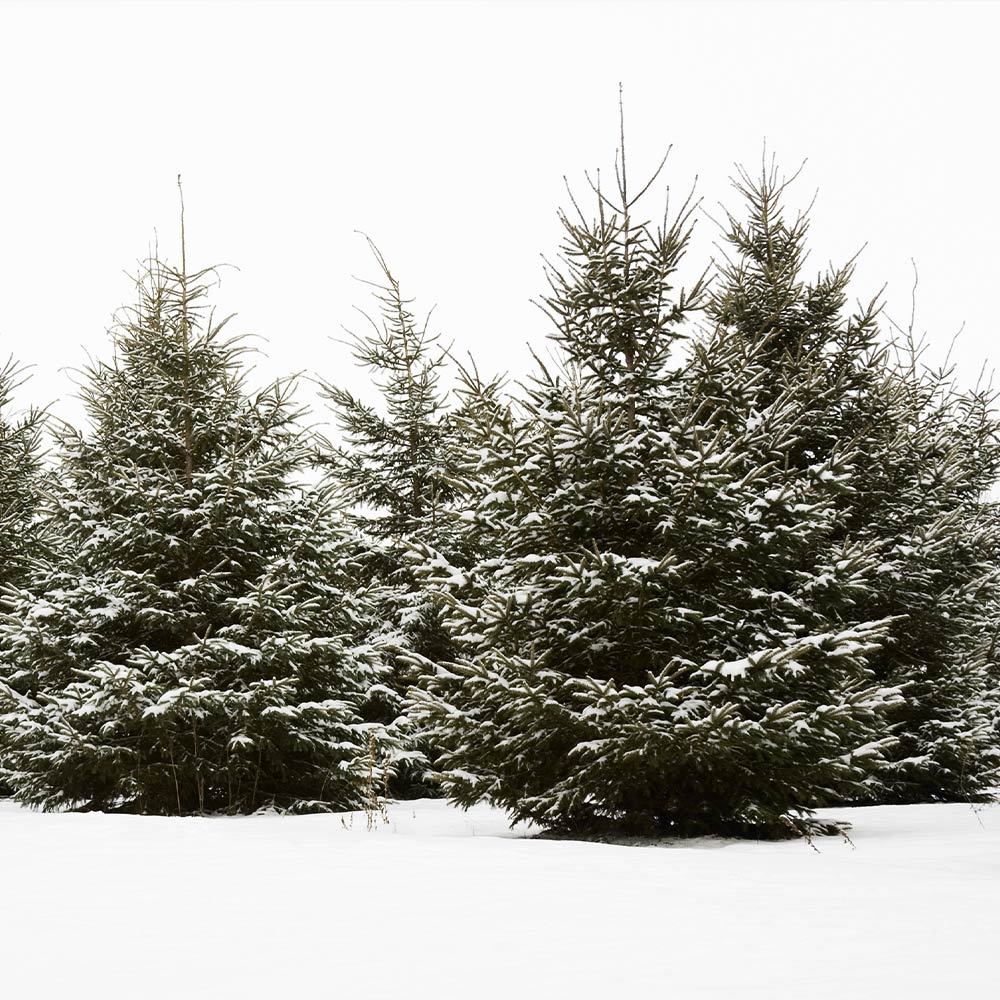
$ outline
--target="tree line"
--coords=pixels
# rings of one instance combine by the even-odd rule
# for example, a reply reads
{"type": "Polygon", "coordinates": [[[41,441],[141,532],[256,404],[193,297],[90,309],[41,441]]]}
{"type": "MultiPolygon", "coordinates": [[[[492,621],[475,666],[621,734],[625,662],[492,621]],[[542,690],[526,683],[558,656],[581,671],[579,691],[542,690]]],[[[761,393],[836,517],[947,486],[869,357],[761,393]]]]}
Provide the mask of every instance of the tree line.
{"type": "Polygon", "coordinates": [[[336,444],[309,430],[286,378],[255,392],[247,385],[246,345],[210,307],[213,271],[175,267],[153,255],[137,273],[133,303],[116,313],[108,356],[86,369],[80,390],[87,418],[82,429],[12,408],[18,368],[0,370],[0,786],[30,807],[172,814],[338,810],[370,806],[371,795],[444,795],[462,807],[486,800],[555,832],[777,836],[821,829],[811,810],[836,804],[987,800],[998,776],[998,521],[990,492],[1000,472],[1000,427],[989,387],[964,388],[924,363],[911,334],[883,323],[879,301],[848,307],[853,263],[807,275],[808,214],[786,208],[788,182],[772,164],[733,179],[737,206],[723,223],[724,254],[681,288],[697,204],[647,210],[652,184],[629,191],[623,142],[611,187],[591,183],[587,210],[571,194],[559,254],[547,266],[540,304],[549,324],[549,350],[516,385],[455,360],[421,318],[377,247],[373,314],[351,344],[378,393],[373,406],[327,380],[322,391],[344,434],[336,444]],[[43,426],[55,436],[53,462],[41,461],[43,426]]]}

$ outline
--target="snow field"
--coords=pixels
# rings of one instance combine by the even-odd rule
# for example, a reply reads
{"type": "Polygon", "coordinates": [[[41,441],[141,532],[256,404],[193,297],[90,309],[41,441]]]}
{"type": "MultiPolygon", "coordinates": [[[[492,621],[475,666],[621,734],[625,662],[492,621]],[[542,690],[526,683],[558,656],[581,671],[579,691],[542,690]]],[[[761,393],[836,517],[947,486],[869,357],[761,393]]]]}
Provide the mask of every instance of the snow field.
{"type": "Polygon", "coordinates": [[[1000,813],[957,805],[840,809],[827,814],[852,821],[854,848],[836,837],[817,841],[818,853],[802,842],[675,841],[655,847],[528,839],[524,828],[510,832],[502,813],[482,806],[464,814],[440,801],[391,804],[389,825],[368,833],[364,815],[182,819],[78,814],[37,814],[0,802],[0,849],[5,860],[0,920],[1,996],[28,1000],[148,998],[475,998],[660,998],[831,997],[880,1000],[996,996],[1000,890],[1000,813]]]}

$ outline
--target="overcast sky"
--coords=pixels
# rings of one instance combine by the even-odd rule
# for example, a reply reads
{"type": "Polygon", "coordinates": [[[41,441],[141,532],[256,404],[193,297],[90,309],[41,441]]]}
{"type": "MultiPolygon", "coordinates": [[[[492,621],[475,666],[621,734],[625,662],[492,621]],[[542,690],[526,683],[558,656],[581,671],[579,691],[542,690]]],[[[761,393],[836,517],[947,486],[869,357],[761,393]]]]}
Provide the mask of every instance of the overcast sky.
{"type": "MultiPolygon", "coordinates": [[[[634,177],[647,173],[673,143],[666,179],[678,194],[695,181],[708,211],[732,202],[728,185],[734,161],[759,165],[764,141],[790,172],[809,159],[792,193],[803,206],[819,191],[813,214],[813,265],[844,261],[866,243],[853,291],[867,300],[885,283],[888,313],[901,320],[909,316],[913,257],[920,269],[917,320],[940,358],[964,321],[955,354],[966,382],[997,361],[994,300],[1000,269],[996,53],[1000,8],[992,3],[571,3],[170,3],[77,3],[0,3],[0,351],[34,367],[20,402],[52,403],[58,416],[79,417],[67,369],[108,351],[107,329],[114,308],[129,298],[128,272],[157,234],[162,252],[178,257],[177,173],[185,179],[189,264],[231,263],[216,297],[222,309],[239,312],[233,328],[267,338],[264,375],[308,370],[357,387],[345,350],[331,340],[370,300],[351,276],[376,277],[359,228],[375,239],[420,310],[436,304],[433,326],[487,369],[525,370],[528,343],[542,344],[546,321],[529,302],[542,291],[541,253],[553,254],[560,235],[555,210],[566,201],[563,176],[581,190],[584,170],[611,166],[617,139],[618,82],[624,85],[628,151],[634,177]]],[[[716,226],[702,216],[693,250],[699,261],[713,253],[716,226]]]]}

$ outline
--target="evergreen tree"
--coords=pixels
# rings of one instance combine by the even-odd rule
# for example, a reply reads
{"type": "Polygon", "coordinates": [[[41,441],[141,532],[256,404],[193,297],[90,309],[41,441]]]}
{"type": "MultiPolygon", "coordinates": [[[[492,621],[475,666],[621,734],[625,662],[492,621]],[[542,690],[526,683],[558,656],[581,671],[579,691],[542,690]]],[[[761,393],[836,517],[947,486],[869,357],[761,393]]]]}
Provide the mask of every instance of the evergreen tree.
{"type": "Polygon", "coordinates": [[[370,328],[365,335],[352,335],[351,344],[356,363],[369,372],[382,405],[370,406],[345,389],[323,381],[323,392],[332,406],[346,440],[346,447],[328,447],[323,457],[339,496],[354,510],[353,523],[375,543],[374,579],[382,584],[383,608],[392,641],[431,657],[444,653],[449,645],[434,604],[428,601],[409,570],[408,556],[413,543],[426,542],[445,549],[455,549],[444,536],[450,525],[444,514],[456,495],[451,416],[440,380],[448,357],[426,320],[419,324],[412,310],[413,299],[404,298],[398,282],[378,248],[369,240],[383,283],[365,282],[373,288],[379,310],[378,320],[362,313],[370,328]]]}
{"type": "MultiPolygon", "coordinates": [[[[38,528],[37,513],[39,498],[39,444],[42,416],[41,410],[32,409],[17,417],[12,414],[13,394],[20,385],[20,371],[11,359],[0,371],[0,597],[25,583],[31,567],[41,555],[40,549],[42,542],[38,528]]],[[[0,794],[8,794],[10,789],[0,773],[0,794]]]]}
{"type": "Polygon", "coordinates": [[[297,424],[287,381],[250,393],[240,358],[244,348],[205,307],[209,273],[188,274],[153,259],[137,279],[137,305],[120,314],[112,331],[116,356],[89,369],[82,392],[91,427],[86,433],[64,428],[58,435],[60,466],[45,515],[62,540],[58,557],[9,600],[0,635],[4,675],[0,751],[5,775],[21,801],[45,808],[111,809],[147,813],[245,812],[268,806],[301,810],[362,807],[401,753],[394,727],[365,720],[371,699],[379,697],[383,666],[366,638],[374,626],[372,609],[357,589],[357,548],[321,494],[298,485],[312,446],[297,424]]]}
{"type": "Polygon", "coordinates": [[[20,371],[12,360],[0,368],[0,590],[23,583],[36,552],[39,541],[35,519],[39,489],[39,452],[42,412],[33,408],[17,418],[12,414],[13,394],[20,384],[20,371]]]}
{"type": "MultiPolygon", "coordinates": [[[[426,549],[445,552],[450,562],[468,563],[468,539],[449,515],[463,487],[457,460],[458,414],[451,410],[442,383],[449,355],[428,327],[429,316],[421,324],[379,249],[368,241],[382,277],[379,283],[365,282],[373,288],[379,311],[376,319],[363,312],[369,330],[350,341],[356,363],[368,372],[378,396],[378,405],[370,405],[342,387],[323,381],[323,391],[333,409],[345,439],[344,447],[327,445],[320,458],[330,471],[330,482],[341,501],[352,509],[351,523],[369,541],[367,568],[371,595],[384,622],[377,641],[392,667],[390,684],[398,699],[384,706],[388,712],[400,711],[407,688],[416,680],[420,660],[449,658],[455,651],[437,603],[420,580],[416,567],[426,549]]],[[[430,794],[422,768],[410,773],[404,771],[393,785],[393,792],[403,796],[430,794]]],[[[420,748],[433,759],[435,749],[423,742],[420,748]]]]}
{"type": "Polygon", "coordinates": [[[948,372],[923,369],[912,341],[912,325],[898,354],[879,332],[875,302],[859,315],[847,314],[844,304],[854,265],[828,271],[810,282],[804,278],[808,215],[788,221],[783,203],[788,181],[780,180],[773,164],[757,180],[742,172],[735,185],[746,207],[745,218],[729,217],[727,238],[733,257],[722,270],[709,310],[717,322],[737,332],[765,352],[770,393],[793,392],[819,368],[835,391],[813,396],[798,448],[788,458],[802,465],[825,460],[850,442],[856,454],[852,487],[840,500],[843,536],[878,547],[881,557],[863,606],[869,618],[897,617],[890,641],[872,663],[879,680],[902,691],[903,698],[889,716],[899,740],[892,766],[883,773],[877,794],[882,801],[981,799],[996,781],[997,749],[990,722],[994,635],[996,631],[999,539],[996,505],[985,500],[1000,471],[1000,428],[989,391],[960,392],[949,383],[948,372]]]}
{"type": "Polygon", "coordinates": [[[801,468],[785,458],[796,450],[813,395],[831,392],[820,369],[791,392],[770,392],[767,351],[725,326],[693,345],[684,365],[675,355],[704,293],[700,280],[688,294],[674,286],[690,233],[691,203],[657,229],[634,216],[638,197],[628,193],[623,143],[614,202],[597,184],[597,218],[564,215],[563,264],[550,270],[545,307],[554,321],[558,365],[544,365],[503,413],[487,398],[465,407],[482,418],[471,448],[482,486],[463,518],[479,534],[493,533],[502,558],[484,560],[465,575],[442,560],[427,570],[442,592],[463,655],[430,671],[414,698],[414,713],[442,748],[442,780],[448,795],[463,806],[486,798],[555,830],[625,829],[637,832],[727,832],[765,835],[808,823],[806,806],[862,789],[890,742],[882,738],[882,713],[897,695],[875,682],[867,663],[883,644],[890,622],[867,619],[857,612],[878,552],[843,541],[836,498],[850,487],[855,457],[849,449],[801,468]]]}
{"type": "Polygon", "coordinates": [[[412,311],[413,300],[404,297],[399,284],[378,248],[368,239],[384,283],[364,282],[372,288],[379,307],[379,320],[362,313],[371,330],[365,335],[352,335],[350,343],[356,363],[368,371],[379,394],[383,412],[361,401],[348,391],[327,382],[322,383],[326,397],[332,405],[350,448],[333,449],[328,458],[348,499],[363,509],[357,518],[368,533],[381,538],[399,538],[435,530],[439,513],[453,495],[453,486],[448,475],[446,398],[441,387],[441,372],[447,362],[447,351],[438,346],[439,337],[429,331],[429,315],[421,325],[412,311]]]}

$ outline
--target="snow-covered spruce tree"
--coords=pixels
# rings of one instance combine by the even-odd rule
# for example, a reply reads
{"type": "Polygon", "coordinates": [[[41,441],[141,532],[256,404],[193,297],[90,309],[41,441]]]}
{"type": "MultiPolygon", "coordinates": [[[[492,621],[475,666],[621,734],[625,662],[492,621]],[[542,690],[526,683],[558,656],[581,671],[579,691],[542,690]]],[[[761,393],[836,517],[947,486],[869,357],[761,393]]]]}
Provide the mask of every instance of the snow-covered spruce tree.
{"type": "MultiPolygon", "coordinates": [[[[321,458],[327,466],[338,496],[351,507],[353,524],[372,541],[371,579],[378,591],[386,626],[386,645],[437,659],[450,653],[450,643],[435,602],[431,601],[413,574],[409,557],[413,544],[429,544],[460,560],[460,538],[446,512],[456,496],[454,424],[440,380],[449,356],[425,321],[419,324],[412,310],[413,300],[403,297],[400,285],[377,246],[367,240],[381,274],[380,283],[365,282],[373,288],[378,307],[378,319],[362,313],[369,327],[364,334],[351,336],[351,346],[356,363],[368,372],[379,397],[379,406],[369,405],[344,388],[323,381],[323,393],[335,412],[346,446],[327,447],[321,458]]],[[[402,659],[394,658],[398,686],[401,694],[412,678],[402,659]]]]}
{"type": "Polygon", "coordinates": [[[12,412],[14,392],[20,384],[20,371],[12,360],[0,367],[0,590],[23,583],[33,560],[39,555],[36,518],[39,490],[39,453],[42,412],[34,408],[16,417],[12,412]]]}
{"type": "MultiPolygon", "coordinates": [[[[378,307],[378,318],[362,313],[369,329],[363,334],[350,335],[355,362],[368,372],[378,396],[378,405],[369,405],[344,388],[322,381],[323,392],[335,412],[345,443],[337,448],[327,442],[319,457],[339,500],[351,509],[350,523],[366,539],[368,591],[383,620],[375,641],[390,667],[388,686],[396,697],[387,699],[382,707],[388,718],[401,711],[407,689],[417,680],[420,662],[450,658],[455,651],[438,602],[422,582],[416,568],[424,551],[445,552],[450,562],[468,564],[474,542],[449,515],[460,491],[456,415],[450,408],[441,380],[449,357],[429,328],[427,318],[420,324],[381,252],[369,238],[368,242],[382,277],[378,283],[366,282],[373,288],[378,307]]],[[[426,761],[436,758],[434,746],[417,736],[415,746],[421,751],[414,766],[401,768],[390,789],[401,798],[435,793],[427,783],[426,761]]]]}
{"type": "MultiPolygon", "coordinates": [[[[42,544],[37,517],[39,497],[39,452],[42,412],[34,408],[16,416],[13,411],[13,394],[21,383],[21,372],[12,359],[0,368],[0,598],[26,582],[30,569],[42,555],[42,544]]],[[[0,795],[8,794],[11,790],[0,772],[0,795]]]]}
{"type": "Polygon", "coordinates": [[[880,586],[872,591],[871,611],[905,616],[895,629],[892,646],[874,663],[880,676],[901,690],[906,700],[890,716],[900,741],[894,767],[878,792],[880,802],[981,801],[992,797],[998,778],[998,747],[993,721],[997,704],[997,638],[1000,616],[1000,511],[988,494],[1000,471],[1000,427],[989,391],[956,389],[947,375],[908,362],[897,367],[890,377],[891,421],[882,426],[889,432],[871,456],[852,511],[859,535],[881,541],[880,586]]]}
{"type": "Polygon", "coordinates": [[[379,691],[381,665],[366,642],[372,611],[356,594],[352,545],[320,495],[295,485],[311,447],[298,426],[285,381],[251,394],[241,362],[243,348],[205,308],[210,272],[189,274],[153,259],[137,279],[137,305],[121,313],[112,332],[116,356],[89,369],[82,391],[91,427],[84,434],[67,427],[59,433],[60,466],[46,514],[63,537],[60,558],[9,603],[0,634],[5,675],[0,744],[3,771],[21,801],[40,807],[120,810],[144,813],[245,812],[268,806],[301,810],[363,806],[398,751],[393,728],[364,721],[367,701],[379,691]]]}
{"type": "Polygon", "coordinates": [[[464,655],[437,667],[413,693],[413,712],[443,749],[441,764],[446,793],[461,805],[490,800],[551,829],[770,835],[808,821],[807,805],[858,791],[887,748],[881,714],[896,695],[874,683],[867,662],[881,647],[889,623],[868,620],[856,612],[878,553],[840,540],[836,497],[849,487],[854,457],[849,450],[803,468],[789,462],[812,396],[830,391],[820,371],[793,392],[773,394],[767,378],[767,357],[737,332],[721,327],[693,349],[682,367],[670,358],[704,292],[700,281],[689,293],[675,290],[676,274],[690,236],[690,203],[657,230],[636,217],[621,154],[614,201],[597,185],[597,219],[565,215],[562,265],[551,269],[545,307],[555,323],[556,364],[543,366],[503,414],[488,399],[465,410],[482,415],[480,434],[471,444],[482,487],[464,518],[477,533],[491,533],[502,554],[462,573],[440,561],[436,576],[464,655]]]}
{"type": "Polygon", "coordinates": [[[997,750],[990,723],[1000,578],[1000,525],[995,504],[984,501],[1000,470],[1000,426],[988,391],[961,392],[950,386],[948,373],[923,369],[912,346],[912,328],[898,353],[879,334],[876,304],[853,316],[844,309],[852,265],[821,274],[811,283],[804,278],[809,217],[786,218],[783,202],[787,184],[771,165],[755,179],[743,171],[734,183],[745,206],[744,218],[729,217],[727,239],[732,257],[721,271],[709,309],[715,320],[759,346],[768,359],[767,380],[771,394],[790,392],[812,379],[818,365],[836,391],[813,396],[797,449],[787,457],[801,466],[827,460],[849,441],[856,454],[850,488],[839,499],[843,537],[878,546],[882,558],[859,607],[870,618],[898,617],[891,639],[871,662],[878,678],[904,695],[889,717],[899,741],[890,765],[870,788],[881,801],[982,799],[996,782],[997,750]]]}

